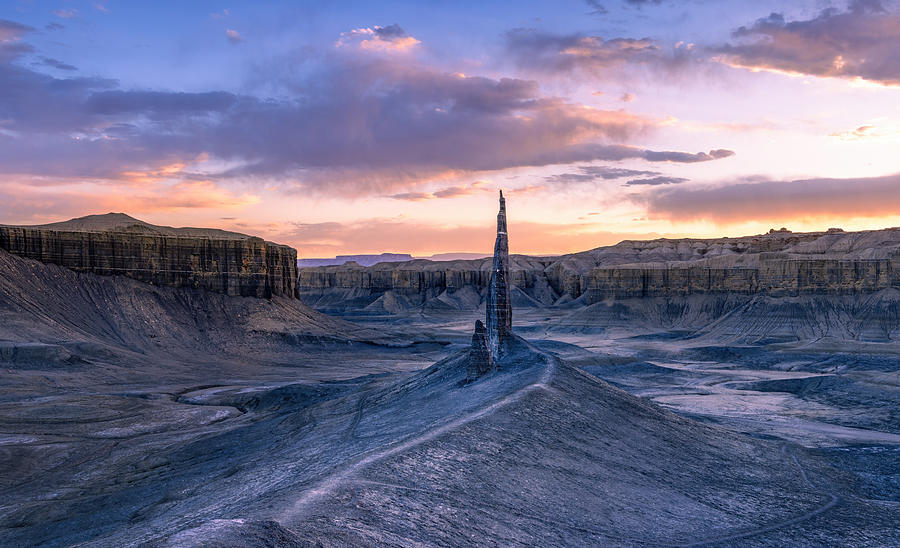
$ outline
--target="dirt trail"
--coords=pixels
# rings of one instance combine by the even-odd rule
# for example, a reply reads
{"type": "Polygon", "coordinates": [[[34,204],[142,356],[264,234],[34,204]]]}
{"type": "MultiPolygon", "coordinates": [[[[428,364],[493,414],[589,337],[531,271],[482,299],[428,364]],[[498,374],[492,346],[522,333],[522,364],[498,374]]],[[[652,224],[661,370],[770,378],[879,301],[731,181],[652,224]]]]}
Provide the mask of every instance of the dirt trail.
{"type": "Polygon", "coordinates": [[[341,485],[368,466],[377,462],[404,452],[417,446],[435,439],[442,435],[490,414],[521,399],[526,394],[539,389],[549,389],[548,384],[558,369],[558,359],[552,355],[533,349],[533,351],[543,359],[545,364],[544,370],[537,382],[527,385],[476,411],[466,414],[432,429],[402,440],[398,440],[394,444],[378,449],[366,454],[331,474],[309,489],[290,507],[275,518],[279,522],[285,524],[296,522],[316,501],[333,492],[341,485]]]}
{"type": "MultiPolygon", "coordinates": [[[[685,543],[672,545],[679,547],[696,547],[729,542],[753,537],[804,522],[829,510],[838,504],[841,499],[836,494],[819,490],[811,481],[795,455],[790,454],[791,459],[798,469],[805,483],[815,490],[829,497],[828,502],[810,511],[798,516],[766,526],[738,531],[733,533],[685,543]]],[[[787,445],[782,445],[782,455],[787,456],[787,445]]]]}

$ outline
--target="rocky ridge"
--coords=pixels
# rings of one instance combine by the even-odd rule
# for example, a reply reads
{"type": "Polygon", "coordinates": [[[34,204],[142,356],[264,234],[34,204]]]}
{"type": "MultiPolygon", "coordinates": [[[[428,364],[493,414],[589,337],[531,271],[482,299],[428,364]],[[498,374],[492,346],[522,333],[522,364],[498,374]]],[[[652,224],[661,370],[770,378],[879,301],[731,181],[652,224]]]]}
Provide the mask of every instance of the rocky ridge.
{"type": "MultiPolygon", "coordinates": [[[[859,294],[900,287],[900,228],[871,231],[795,233],[781,230],[749,237],[706,239],[660,239],[648,241],[624,241],[616,245],[557,257],[510,256],[509,267],[512,305],[522,308],[561,305],[575,301],[587,305],[611,299],[719,294],[783,296],[859,294]]],[[[438,262],[422,260],[379,264],[366,268],[353,265],[299,269],[298,296],[317,309],[331,312],[394,313],[416,308],[435,309],[471,309],[485,303],[492,265],[492,259],[438,262]]]]}

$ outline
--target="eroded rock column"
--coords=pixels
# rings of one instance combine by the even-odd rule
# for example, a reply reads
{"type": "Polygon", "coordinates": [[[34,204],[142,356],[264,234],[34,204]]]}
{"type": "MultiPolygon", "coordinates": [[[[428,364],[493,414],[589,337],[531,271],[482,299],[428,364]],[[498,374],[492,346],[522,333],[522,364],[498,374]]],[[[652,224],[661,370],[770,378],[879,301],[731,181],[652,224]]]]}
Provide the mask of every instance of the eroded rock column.
{"type": "Polygon", "coordinates": [[[504,351],[505,343],[512,333],[512,316],[510,299],[508,238],[505,199],[500,191],[500,207],[497,219],[497,235],[495,243],[490,284],[488,288],[485,322],[476,321],[467,367],[467,380],[471,381],[492,370],[504,351]]]}
{"type": "Polygon", "coordinates": [[[491,279],[488,289],[486,312],[486,327],[492,356],[495,360],[499,359],[502,353],[505,340],[512,334],[512,316],[510,299],[509,274],[509,258],[507,224],[505,200],[500,190],[500,207],[497,218],[497,234],[495,243],[491,279]]]}

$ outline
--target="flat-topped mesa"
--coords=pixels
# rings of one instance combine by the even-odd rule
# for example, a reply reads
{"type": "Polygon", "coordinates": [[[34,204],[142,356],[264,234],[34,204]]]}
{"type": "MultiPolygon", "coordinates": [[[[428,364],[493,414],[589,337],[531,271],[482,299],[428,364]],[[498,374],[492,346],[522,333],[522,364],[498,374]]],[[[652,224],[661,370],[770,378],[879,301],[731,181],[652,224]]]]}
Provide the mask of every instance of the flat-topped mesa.
{"type": "Polygon", "coordinates": [[[27,258],[58,265],[83,273],[126,276],[145,283],[162,286],[197,288],[233,296],[268,298],[277,296],[295,298],[297,276],[296,251],[290,247],[271,243],[256,237],[214,229],[168,227],[152,225],[123,214],[91,215],[59,223],[34,226],[0,226],[0,250],[27,258]]]}
{"type": "Polygon", "coordinates": [[[491,277],[486,300],[486,320],[483,325],[480,320],[476,321],[467,369],[467,380],[470,381],[492,370],[504,351],[505,344],[512,334],[512,310],[510,296],[508,238],[505,199],[500,191],[500,207],[497,219],[497,235],[495,243],[491,277]]]}

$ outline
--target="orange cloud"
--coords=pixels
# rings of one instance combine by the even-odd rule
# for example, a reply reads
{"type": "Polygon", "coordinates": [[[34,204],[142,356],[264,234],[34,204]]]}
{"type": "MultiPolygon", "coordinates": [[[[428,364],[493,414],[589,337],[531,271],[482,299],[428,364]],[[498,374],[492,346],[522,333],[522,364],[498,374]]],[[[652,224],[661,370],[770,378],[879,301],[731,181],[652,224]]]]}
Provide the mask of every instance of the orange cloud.
{"type": "Polygon", "coordinates": [[[119,174],[123,180],[139,184],[149,184],[156,183],[160,181],[173,178],[182,173],[186,165],[183,163],[174,163],[164,166],[156,170],[134,171],[126,171],[119,174]]]}
{"type": "MultiPolygon", "coordinates": [[[[375,218],[347,224],[333,222],[304,224],[298,222],[289,230],[267,236],[294,246],[299,250],[301,257],[325,257],[337,254],[404,252],[416,255],[428,255],[444,252],[487,252],[492,248],[495,235],[495,227],[488,223],[476,226],[453,226],[375,218]]],[[[510,230],[511,252],[529,254],[554,254],[581,251],[616,243],[625,239],[650,239],[662,236],[655,233],[619,233],[600,230],[589,224],[564,224],[517,222],[510,230]]]]}
{"type": "Polygon", "coordinates": [[[677,221],[709,221],[722,224],[731,224],[752,221],[762,221],[783,223],[804,218],[834,218],[885,217],[897,215],[897,205],[900,201],[900,174],[886,176],[837,179],[824,178],[790,181],[742,182],[715,187],[700,188],[670,187],[651,192],[638,199],[646,204],[650,218],[677,221]]]}
{"type": "Polygon", "coordinates": [[[376,25],[370,28],[360,28],[342,33],[335,45],[339,47],[346,47],[355,46],[362,50],[386,52],[405,52],[422,42],[407,34],[399,25],[394,24],[385,27],[376,25]]]}
{"type": "Polygon", "coordinates": [[[420,201],[436,199],[454,198],[476,194],[486,191],[493,191],[486,187],[487,182],[479,180],[469,185],[464,185],[448,187],[430,193],[420,192],[409,192],[394,194],[389,197],[400,200],[413,201],[420,201]]]}
{"type": "Polygon", "coordinates": [[[118,183],[104,184],[100,192],[96,186],[87,183],[70,185],[39,186],[24,182],[0,182],[0,224],[26,224],[112,211],[125,211],[131,213],[154,212],[172,212],[203,209],[235,210],[259,203],[259,196],[247,193],[239,194],[218,186],[211,181],[185,181],[173,185],[153,184],[142,188],[137,193],[131,185],[118,183]]]}

